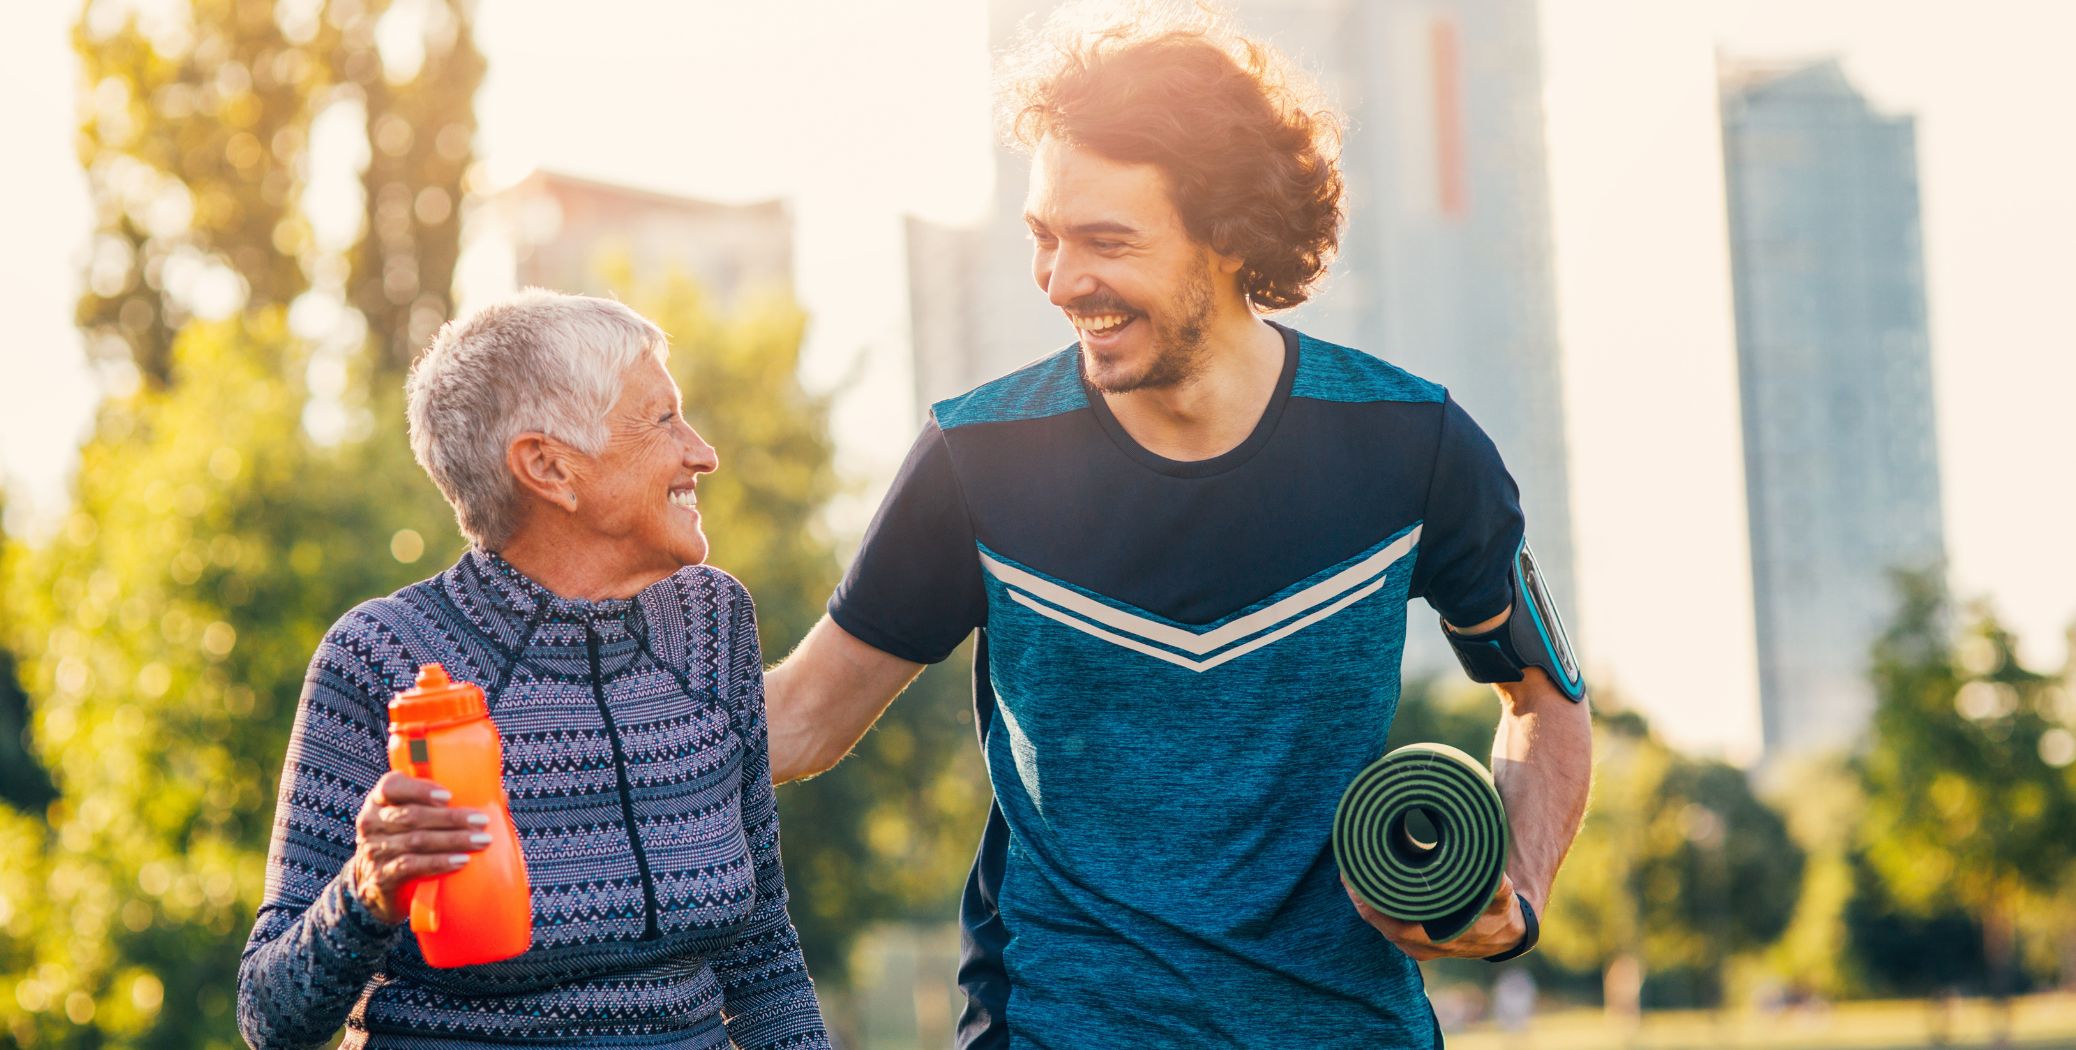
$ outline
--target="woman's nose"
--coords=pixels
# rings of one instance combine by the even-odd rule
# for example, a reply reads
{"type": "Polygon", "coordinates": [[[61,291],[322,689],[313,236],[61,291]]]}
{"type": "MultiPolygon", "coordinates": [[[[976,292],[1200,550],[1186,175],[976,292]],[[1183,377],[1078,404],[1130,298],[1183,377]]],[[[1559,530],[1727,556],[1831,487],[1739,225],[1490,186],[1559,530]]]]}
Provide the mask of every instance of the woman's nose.
{"type": "Polygon", "coordinates": [[[696,430],[690,430],[690,443],[686,450],[685,464],[698,473],[710,473],[718,468],[718,452],[700,436],[696,430]]]}

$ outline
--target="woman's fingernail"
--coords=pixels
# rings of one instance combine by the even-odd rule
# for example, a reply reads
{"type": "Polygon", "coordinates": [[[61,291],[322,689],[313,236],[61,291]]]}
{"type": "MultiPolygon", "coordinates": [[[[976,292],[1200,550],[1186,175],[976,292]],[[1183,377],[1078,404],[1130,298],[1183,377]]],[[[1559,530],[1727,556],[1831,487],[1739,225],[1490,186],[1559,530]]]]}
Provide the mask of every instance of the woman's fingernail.
{"type": "Polygon", "coordinates": [[[477,846],[487,846],[492,841],[492,837],[488,833],[480,832],[471,834],[470,839],[471,843],[477,846]]]}
{"type": "Polygon", "coordinates": [[[459,867],[467,863],[469,859],[468,854],[452,854],[448,859],[450,866],[459,867]]]}
{"type": "Polygon", "coordinates": [[[480,827],[487,826],[489,822],[489,815],[479,812],[472,812],[467,817],[467,821],[470,825],[480,827]]]}
{"type": "Polygon", "coordinates": [[[435,802],[444,803],[450,801],[452,797],[452,793],[446,789],[440,788],[435,788],[431,793],[431,797],[435,802]]]}

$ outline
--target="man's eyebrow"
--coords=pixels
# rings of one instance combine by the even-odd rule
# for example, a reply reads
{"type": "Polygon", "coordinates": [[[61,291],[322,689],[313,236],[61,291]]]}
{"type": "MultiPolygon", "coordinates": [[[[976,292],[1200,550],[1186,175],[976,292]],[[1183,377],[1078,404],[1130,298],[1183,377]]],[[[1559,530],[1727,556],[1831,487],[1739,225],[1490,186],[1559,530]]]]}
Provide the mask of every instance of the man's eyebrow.
{"type": "Polygon", "coordinates": [[[1126,223],[1113,220],[1101,220],[1069,226],[1068,232],[1076,235],[1085,236],[1104,234],[1134,236],[1140,233],[1139,229],[1126,223]]]}
{"type": "MultiPolygon", "coordinates": [[[[1111,220],[1100,220],[1068,226],[1066,232],[1078,236],[1089,236],[1107,234],[1113,235],[1134,236],[1139,235],[1141,231],[1137,228],[1121,221],[1111,220]]],[[[1034,216],[1025,214],[1025,221],[1035,231],[1042,231],[1046,229],[1045,224],[1034,216]]]]}

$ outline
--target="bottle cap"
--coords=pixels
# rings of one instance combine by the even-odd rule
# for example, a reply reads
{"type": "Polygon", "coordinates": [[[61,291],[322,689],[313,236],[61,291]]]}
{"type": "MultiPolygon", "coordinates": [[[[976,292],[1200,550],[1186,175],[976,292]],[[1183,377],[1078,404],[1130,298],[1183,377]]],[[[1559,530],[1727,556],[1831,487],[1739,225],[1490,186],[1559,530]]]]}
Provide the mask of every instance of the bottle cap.
{"type": "Polygon", "coordinates": [[[488,716],[483,691],[473,683],[451,681],[441,663],[429,663],[422,666],[413,688],[397,695],[388,706],[392,728],[407,724],[428,727],[488,716]]]}

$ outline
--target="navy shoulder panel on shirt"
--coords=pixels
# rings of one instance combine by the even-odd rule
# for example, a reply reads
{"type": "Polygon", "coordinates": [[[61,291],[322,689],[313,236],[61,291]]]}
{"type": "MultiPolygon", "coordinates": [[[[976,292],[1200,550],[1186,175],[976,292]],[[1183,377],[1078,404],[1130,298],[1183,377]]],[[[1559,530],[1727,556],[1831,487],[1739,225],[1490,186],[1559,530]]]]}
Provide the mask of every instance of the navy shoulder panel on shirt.
{"type": "Polygon", "coordinates": [[[1370,354],[1300,334],[1299,364],[1291,392],[1292,397],[1348,403],[1381,402],[1442,402],[1447,394],[1443,387],[1414,375],[1370,354]]]}
{"type": "Polygon", "coordinates": [[[939,427],[947,431],[963,425],[1044,418],[1086,408],[1087,400],[1079,373],[1079,347],[1076,343],[1001,378],[982,385],[966,393],[939,402],[932,408],[939,427]]]}

